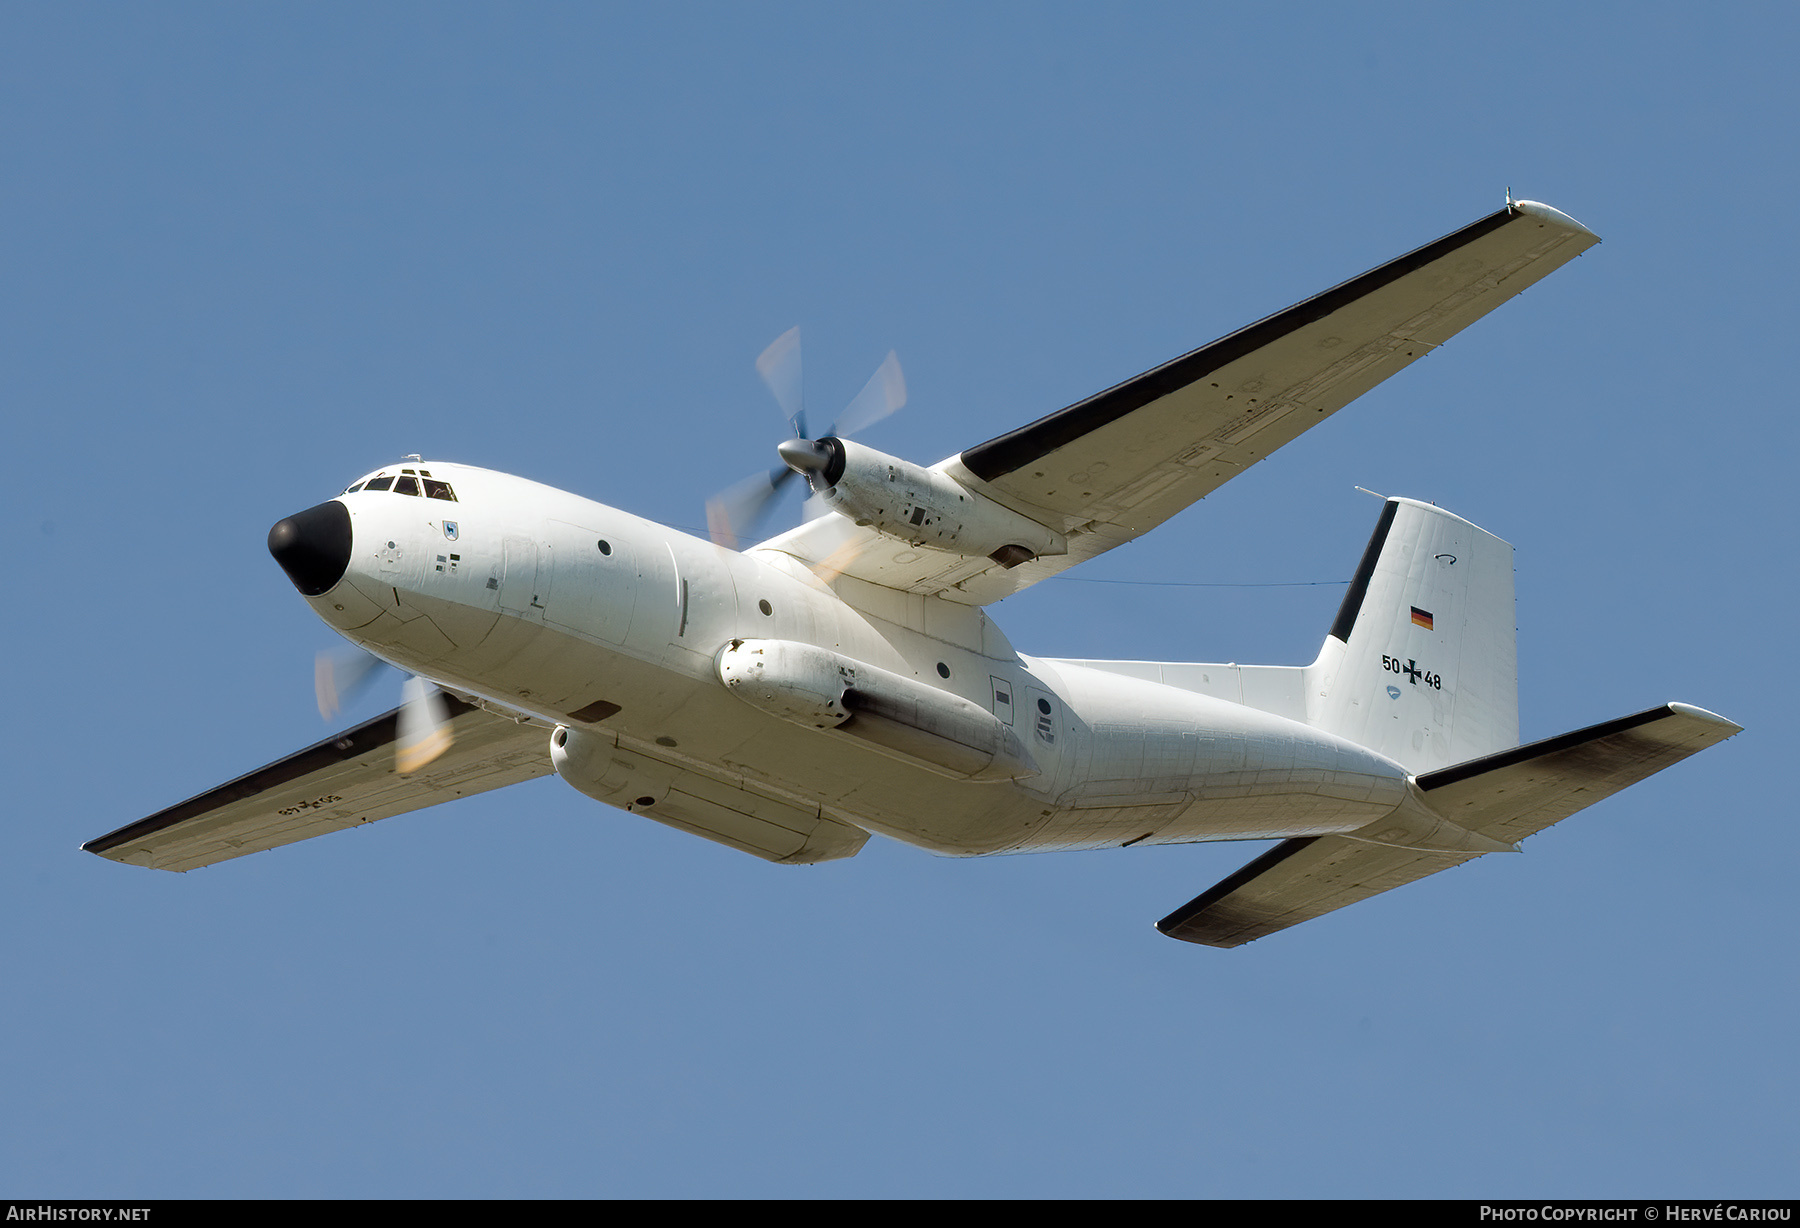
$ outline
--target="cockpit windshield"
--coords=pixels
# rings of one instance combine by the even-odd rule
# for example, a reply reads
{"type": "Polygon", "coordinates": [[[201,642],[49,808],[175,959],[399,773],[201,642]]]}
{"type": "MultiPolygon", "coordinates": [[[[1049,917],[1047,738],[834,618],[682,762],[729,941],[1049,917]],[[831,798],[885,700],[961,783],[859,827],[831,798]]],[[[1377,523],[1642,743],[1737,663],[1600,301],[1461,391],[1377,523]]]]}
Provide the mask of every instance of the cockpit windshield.
{"type": "Polygon", "coordinates": [[[383,471],[353,484],[346,489],[345,494],[361,491],[380,491],[412,496],[420,496],[452,502],[458,501],[449,482],[431,477],[429,470],[405,468],[396,474],[383,471]]]}

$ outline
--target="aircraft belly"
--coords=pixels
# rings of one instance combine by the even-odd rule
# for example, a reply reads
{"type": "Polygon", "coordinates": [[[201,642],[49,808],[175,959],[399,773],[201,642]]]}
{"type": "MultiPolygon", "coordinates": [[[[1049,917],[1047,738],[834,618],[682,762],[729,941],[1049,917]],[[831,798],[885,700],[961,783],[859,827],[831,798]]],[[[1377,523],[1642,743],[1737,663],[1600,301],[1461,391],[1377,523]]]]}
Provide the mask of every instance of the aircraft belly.
{"type": "MultiPolygon", "coordinates": [[[[735,781],[755,787],[763,802],[726,807],[745,831],[710,829],[710,837],[774,859],[824,859],[813,846],[796,840],[794,850],[749,833],[769,821],[780,827],[792,806],[952,855],[987,852],[1017,841],[1017,824],[1043,807],[1024,794],[996,807],[1001,786],[955,782],[824,732],[797,727],[749,708],[723,687],[699,650],[666,642],[635,645],[658,656],[651,661],[546,621],[473,610],[491,624],[476,644],[466,649],[435,640],[423,651],[408,626],[452,624],[471,613],[468,607],[424,594],[402,592],[399,597],[410,622],[390,613],[351,634],[367,647],[452,689],[480,696],[551,722],[603,735],[641,769],[634,777],[657,781],[622,801],[628,810],[641,795],[663,797],[664,814],[644,814],[683,828],[678,810],[726,805],[710,796],[707,778],[729,791],[735,781]]],[[[685,829],[709,835],[698,822],[685,829]]]]}
{"type": "MultiPolygon", "coordinates": [[[[1342,763],[1336,741],[1281,718],[1254,715],[1272,728],[1248,729],[1217,714],[1161,713],[1141,694],[1124,697],[1134,719],[1125,719],[1100,695],[1076,693],[1084,708],[1054,702],[1047,732],[1021,721],[1047,771],[1043,780],[1020,782],[963,782],[871,750],[841,731],[805,729],[748,707],[710,676],[696,677],[538,621],[500,616],[474,649],[443,655],[418,651],[400,638],[408,626],[454,624],[470,612],[426,595],[401,594],[414,619],[355,633],[401,665],[425,672],[444,685],[493,699],[552,722],[598,731],[625,749],[653,757],[645,768],[662,783],[625,801],[673,789],[658,820],[683,828],[680,806],[713,806],[696,799],[705,786],[681,787],[675,772],[753,788],[779,816],[786,805],[950,856],[1319,834],[1356,830],[1393,809],[1404,792],[1404,779],[1342,763]]],[[[820,860],[845,853],[793,836],[794,849],[734,831],[709,837],[775,859],[820,860]]],[[[1072,670],[1018,688],[1024,711],[1060,698],[1072,670]]],[[[1178,705],[1215,703],[1233,718],[1250,710],[1144,683],[1178,705]]],[[[732,818],[761,832],[768,818],[732,818]]],[[[697,823],[683,829],[709,834],[697,823]]]]}
{"type": "Polygon", "coordinates": [[[1041,780],[964,782],[870,749],[843,731],[804,728],[748,706],[711,676],[695,677],[539,623],[505,618],[481,646],[505,661],[477,671],[434,671],[440,681],[528,710],[544,719],[608,734],[618,744],[723,781],[736,781],[857,827],[949,856],[1315,834],[1352,831],[1391,811],[1404,795],[1404,774],[1377,756],[1292,721],[1167,687],[1127,679],[1096,692],[1069,668],[1022,676],[1045,684],[1017,687],[1024,711],[1038,714],[1038,699],[1052,707],[1042,726],[1020,722],[1045,770],[1041,780]],[[584,723],[574,714],[601,700],[606,714],[584,723]]]}
{"type": "Polygon", "coordinates": [[[1264,783],[1252,789],[1222,785],[1218,791],[1238,790],[1241,795],[1148,805],[1126,805],[1059,810],[1045,822],[1029,843],[1007,851],[1048,851],[1094,849],[1126,845],[1188,843],[1211,841],[1271,839],[1337,834],[1358,830],[1395,811],[1394,805],[1324,796],[1308,791],[1304,780],[1283,786],[1264,783]]]}
{"type": "Polygon", "coordinates": [[[1406,799],[1406,771],[1385,757],[1294,720],[1149,681],[1060,663],[1053,670],[1069,702],[1072,773],[1056,796],[1057,808],[1022,847],[1047,850],[1103,847],[1127,843],[1162,843],[1327,834],[1355,830],[1394,810],[1406,799]]]}

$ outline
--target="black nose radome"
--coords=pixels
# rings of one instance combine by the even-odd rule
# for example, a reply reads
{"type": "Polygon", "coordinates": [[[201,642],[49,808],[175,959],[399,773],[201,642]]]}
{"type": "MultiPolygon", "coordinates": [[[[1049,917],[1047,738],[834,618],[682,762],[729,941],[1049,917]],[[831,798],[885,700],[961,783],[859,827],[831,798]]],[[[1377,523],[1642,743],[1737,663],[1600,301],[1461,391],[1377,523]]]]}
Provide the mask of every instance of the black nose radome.
{"type": "Polygon", "coordinates": [[[276,523],[269,532],[267,548],[302,594],[310,597],[324,594],[336,585],[346,571],[352,553],[352,531],[349,510],[342,501],[332,500],[295,514],[276,523]]]}

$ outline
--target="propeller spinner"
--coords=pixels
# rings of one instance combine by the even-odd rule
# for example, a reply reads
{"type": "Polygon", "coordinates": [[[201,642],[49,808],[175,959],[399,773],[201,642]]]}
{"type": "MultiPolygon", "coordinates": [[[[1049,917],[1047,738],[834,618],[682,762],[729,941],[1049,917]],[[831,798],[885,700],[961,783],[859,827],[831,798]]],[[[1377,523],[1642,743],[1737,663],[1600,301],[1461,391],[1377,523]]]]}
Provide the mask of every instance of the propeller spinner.
{"type": "Polygon", "coordinates": [[[807,436],[803,394],[800,331],[797,325],[780,336],[757,358],[756,367],[788,421],[793,437],[777,446],[783,465],[747,478],[710,499],[707,505],[708,530],[715,544],[736,549],[741,538],[752,535],[779,492],[796,475],[804,476],[815,493],[835,481],[834,468],[841,473],[843,451],[834,448],[835,440],[862,431],[904,406],[907,396],[904,377],[896,354],[891,350],[869,381],[838,417],[837,422],[816,439],[807,436]]]}

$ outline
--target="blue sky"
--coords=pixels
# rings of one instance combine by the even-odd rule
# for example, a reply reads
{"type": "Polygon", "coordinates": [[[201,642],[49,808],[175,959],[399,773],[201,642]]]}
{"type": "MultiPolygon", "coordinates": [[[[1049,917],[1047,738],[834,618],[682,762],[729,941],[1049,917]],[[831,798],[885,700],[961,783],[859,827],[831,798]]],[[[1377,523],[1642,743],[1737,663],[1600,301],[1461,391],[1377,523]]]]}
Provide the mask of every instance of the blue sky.
{"type": "Polygon", "coordinates": [[[700,1195],[1772,1197],[1795,1193],[1796,1121],[1793,744],[1795,19],[1784,6],[1100,5],[19,5],[0,13],[2,501],[11,535],[0,959],[0,1193],[33,1197],[700,1195]],[[993,609],[1026,653],[1283,663],[1311,658],[1352,571],[1379,507],[1353,486],[1435,500],[1516,544],[1523,732],[1529,740],[1679,698],[1735,718],[1747,733],[1498,856],[1228,953],[1164,940],[1151,923],[1256,854],[1243,844],[953,862],[877,839],[852,862],[777,868],[596,805],[552,779],[178,877],[106,863],[77,844],[324,736],[310,693],[312,654],[333,642],[264,552],[267,526],[407,451],[493,466],[679,526],[702,526],[704,497],[772,460],[782,427],[751,361],[784,328],[805,327],[809,406],[827,415],[897,348],[912,402],[866,441],[926,464],[1046,413],[1493,211],[1509,186],[1595,228],[1602,245],[1151,536],[993,609]],[[1085,583],[1090,579],[1231,582],[1237,589],[1085,583]]]}

